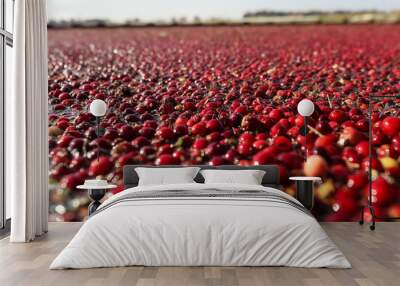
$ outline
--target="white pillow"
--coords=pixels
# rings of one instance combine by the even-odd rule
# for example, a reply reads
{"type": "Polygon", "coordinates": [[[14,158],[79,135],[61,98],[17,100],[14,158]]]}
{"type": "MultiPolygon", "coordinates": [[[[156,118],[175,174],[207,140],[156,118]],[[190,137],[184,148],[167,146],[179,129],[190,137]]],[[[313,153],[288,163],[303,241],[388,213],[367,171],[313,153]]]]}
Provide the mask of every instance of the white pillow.
{"type": "Polygon", "coordinates": [[[193,167],[171,168],[154,168],[138,167],[134,169],[138,175],[139,179],[138,186],[156,185],[175,184],[195,183],[194,179],[201,168],[197,167],[193,167]]]}
{"type": "Polygon", "coordinates": [[[205,184],[219,183],[236,184],[260,185],[264,176],[266,172],[261,170],[219,170],[212,169],[208,170],[204,170],[200,171],[205,180],[205,184]]]}

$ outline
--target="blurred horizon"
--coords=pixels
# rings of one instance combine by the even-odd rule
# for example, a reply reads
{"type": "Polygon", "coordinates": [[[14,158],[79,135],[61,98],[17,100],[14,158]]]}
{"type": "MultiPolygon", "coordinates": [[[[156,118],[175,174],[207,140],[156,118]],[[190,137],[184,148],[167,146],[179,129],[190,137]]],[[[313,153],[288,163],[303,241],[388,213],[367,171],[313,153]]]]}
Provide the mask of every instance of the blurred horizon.
{"type": "Polygon", "coordinates": [[[115,22],[121,22],[136,19],[149,22],[156,21],[164,21],[176,18],[186,18],[191,19],[195,18],[206,19],[216,18],[229,19],[242,19],[245,13],[262,11],[302,12],[311,11],[319,11],[323,12],[336,11],[352,11],[350,12],[377,10],[380,11],[400,10],[400,0],[343,0],[337,1],[303,0],[298,1],[288,0],[275,1],[265,0],[248,0],[244,2],[239,0],[223,1],[210,0],[196,1],[172,0],[168,1],[156,0],[139,1],[135,0],[48,0],[48,17],[50,21],[60,21],[100,19],[115,22]]]}

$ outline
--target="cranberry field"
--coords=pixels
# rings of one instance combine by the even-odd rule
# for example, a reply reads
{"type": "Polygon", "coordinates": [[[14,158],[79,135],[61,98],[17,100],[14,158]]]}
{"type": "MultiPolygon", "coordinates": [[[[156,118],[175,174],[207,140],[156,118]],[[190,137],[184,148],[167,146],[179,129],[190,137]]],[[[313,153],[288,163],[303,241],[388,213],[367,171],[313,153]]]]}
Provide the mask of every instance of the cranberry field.
{"type": "MultiPolygon", "coordinates": [[[[398,95],[400,90],[400,25],[349,25],[339,26],[307,25],[302,26],[213,27],[94,29],[49,30],[49,89],[50,211],[52,220],[79,221],[86,217],[88,201],[87,194],[74,188],[88,178],[100,176],[121,186],[122,167],[126,164],[180,164],[184,165],[205,164],[217,165],[226,164],[276,164],[280,167],[282,183],[286,192],[294,195],[295,189],[288,176],[301,174],[323,177],[323,182],[316,190],[316,200],[313,212],[320,221],[353,221],[358,219],[360,206],[366,202],[368,182],[368,123],[367,116],[369,95],[398,95]],[[304,137],[299,133],[304,119],[297,114],[297,103],[304,98],[310,98],[316,105],[315,112],[308,121],[309,130],[306,147],[304,137]],[[88,113],[88,105],[95,98],[105,100],[110,108],[101,122],[101,136],[96,139],[95,118],[88,113]],[[305,149],[309,150],[308,162],[304,164],[305,149]],[[96,152],[100,151],[100,159],[96,159],[96,152]]],[[[395,106],[382,99],[374,102],[373,127],[373,200],[378,215],[400,216],[400,120],[395,106]]],[[[112,192],[122,191],[120,186],[112,192]]]]}

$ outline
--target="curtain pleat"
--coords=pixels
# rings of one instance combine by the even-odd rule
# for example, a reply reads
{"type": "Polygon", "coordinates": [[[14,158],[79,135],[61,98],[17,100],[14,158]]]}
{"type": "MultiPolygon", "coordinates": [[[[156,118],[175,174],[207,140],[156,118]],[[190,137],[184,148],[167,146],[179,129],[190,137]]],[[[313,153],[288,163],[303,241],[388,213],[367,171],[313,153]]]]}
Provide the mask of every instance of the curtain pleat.
{"type": "MultiPolygon", "coordinates": [[[[47,69],[47,27],[46,0],[23,0],[16,1],[15,12],[14,68],[13,73],[13,93],[10,101],[12,110],[8,119],[10,123],[10,131],[6,133],[10,136],[9,145],[14,144],[6,158],[6,164],[10,167],[9,178],[6,178],[6,186],[11,188],[12,197],[11,226],[11,233],[10,242],[25,242],[33,240],[48,230],[48,165],[47,114],[47,80],[48,76],[47,69]]],[[[6,144],[7,154],[9,150],[6,144]]]]}

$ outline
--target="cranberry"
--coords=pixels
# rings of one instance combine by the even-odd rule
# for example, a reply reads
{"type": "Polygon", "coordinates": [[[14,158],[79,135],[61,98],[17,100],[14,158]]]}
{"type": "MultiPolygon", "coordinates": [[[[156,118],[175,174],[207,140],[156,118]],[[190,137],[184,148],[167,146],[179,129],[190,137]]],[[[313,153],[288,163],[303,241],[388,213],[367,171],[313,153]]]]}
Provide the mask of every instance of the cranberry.
{"type": "Polygon", "coordinates": [[[357,190],[362,190],[367,183],[368,185],[368,178],[366,173],[364,172],[359,172],[349,176],[347,184],[347,187],[352,190],[359,191],[357,190]]]}
{"type": "Polygon", "coordinates": [[[363,141],[359,143],[355,146],[356,153],[357,152],[360,156],[364,157],[368,157],[369,155],[369,142],[367,141],[363,141]]]}
{"type": "Polygon", "coordinates": [[[178,164],[180,159],[176,158],[170,154],[163,154],[158,157],[155,162],[156,165],[171,165],[178,164]]]}
{"type": "Polygon", "coordinates": [[[56,124],[58,128],[65,130],[66,129],[70,126],[70,123],[66,120],[61,120],[57,121],[57,124],[56,124]]]}
{"type": "Polygon", "coordinates": [[[181,162],[186,160],[187,156],[186,152],[185,152],[182,150],[177,150],[175,151],[174,151],[172,155],[172,156],[177,159],[176,160],[181,162]]]}
{"type": "Polygon", "coordinates": [[[351,163],[359,163],[360,161],[360,157],[359,155],[354,148],[349,147],[345,147],[342,153],[342,158],[348,162],[351,163]]]}
{"type": "Polygon", "coordinates": [[[89,170],[89,175],[92,176],[105,175],[110,171],[113,166],[113,164],[109,158],[105,156],[101,156],[98,160],[93,160],[90,165],[89,170]]]}
{"type": "Polygon", "coordinates": [[[269,117],[274,120],[277,121],[282,118],[283,115],[281,110],[278,109],[274,109],[269,113],[269,117]]]}
{"type": "Polygon", "coordinates": [[[56,137],[64,133],[63,132],[60,128],[59,128],[55,126],[52,126],[48,128],[48,132],[49,136],[54,137],[56,137]]]}
{"type": "Polygon", "coordinates": [[[252,144],[254,145],[252,145],[254,149],[259,150],[261,150],[268,146],[268,145],[267,141],[260,139],[258,140],[257,140],[252,144]]]}
{"type": "Polygon", "coordinates": [[[237,148],[237,152],[241,155],[246,157],[250,155],[251,154],[253,150],[251,145],[250,144],[242,143],[240,144],[239,144],[237,148]]]}
{"type": "Polygon", "coordinates": [[[359,209],[359,205],[357,201],[357,200],[346,194],[346,191],[342,191],[337,194],[336,195],[336,201],[333,205],[332,207],[335,212],[345,217],[350,217],[357,213],[359,209]]]}
{"type": "Polygon", "coordinates": [[[289,169],[294,170],[300,169],[302,168],[304,159],[300,156],[294,152],[286,152],[278,155],[277,160],[279,161],[289,168],[289,169]]]}
{"type": "Polygon", "coordinates": [[[388,213],[389,216],[392,217],[400,217],[400,203],[397,203],[395,204],[389,208],[388,213]]]}
{"type": "Polygon", "coordinates": [[[234,163],[237,155],[237,151],[235,149],[231,149],[229,150],[225,153],[224,158],[225,158],[227,162],[232,163],[234,163]]]}
{"type": "Polygon", "coordinates": [[[188,129],[186,125],[177,125],[174,130],[175,135],[179,136],[183,136],[188,134],[188,129]]]}
{"type": "Polygon", "coordinates": [[[241,123],[241,128],[244,130],[249,131],[253,131],[257,130],[259,126],[259,122],[255,116],[249,115],[247,115],[243,117],[241,123]]]}
{"type": "Polygon", "coordinates": [[[131,126],[127,125],[125,125],[121,127],[119,131],[119,135],[125,139],[129,141],[133,139],[136,135],[135,131],[134,130],[131,126]]]}
{"type": "Polygon", "coordinates": [[[106,139],[112,141],[118,137],[119,135],[118,136],[118,132],[117,130],[112,128],[107,128],[103,136],[106,139]]]}
{"type": "Polygon", "coordinates": [[[195,140],[193,144],[193,147],[200,150],[205,149],[208,144],[207,140],[203,138],[199,138],[195,140]]]}
{"type": "Polygon", "coordinates": [[[400,118],[396,117],[386,117],[382,122],[381,127],[383,132],[387,135],[391,137],[393,137],[399,134],[400,128],[400,118]]]}
{"type": "Polygon", "coordinates": [[[284,136],[278,136],[274,138],[272,145],[277,147],[278,150],[282,152],[285,151],[289,151],[292,149],[292,145],[290,140],[286,137],[284,136]]]}
{"type": "Polygon", "coordinates": [[[276,147],[272,146],[270,146],[257,153],[253,156],[253,161],[255,165],[259,165],[272,164],[275,160],[277,154],[277,150],[276,147]]]}
{"type": "Polygon", "coordinates": [[[221,131],[223,128],[220,122],[218,122],[220,121],[216,119],[212,119],[208,121],[206,125],[207,130],[209,130],[209,132],[217,131],[221,131]]]}
{"type": "Polygon", "coordinates": [[[374,146],[378,146],[384,143],[386,140],[385,136],[382,133],[382,132],[375,130],[373,130],[372,135],[372,143],[374,146]]]}
{"type": "MultiPolygon", "coordinates": [[[[395,191],[393,187],[387,180],[382,177],[379,177],[373,181],[372,184],[372,203],[377,206],[381,207],[390,204],[395,197],[395,191]]],[[[364,193],[367,198],[368,196],[368,186],[367,186],[364,193]]]]}
{"type": "Polygon", "coordinates": [[[222,155],[224,152],[225,151],[223,146],[221,144],[217,143],[210,143],[205,150],[205,153],[210,157],[220,155],[222,155]]]}
{"type": "Polygon", "coordinates": [[[146,137],[142,136],[139,136],[132,141],[132,146],[137,149],[150,144],[150,142],[146,137]]]}
{"type": "Polygon", "coordinates": [[[392,146],[388,144],[384,144],[384,145],[379,146],[376,150],[378,157],[390,157],[394,158],[397,157],[398,154],[397,153],[392,146]]]}
{"type": "Polygon", "coordinates": [[[57,145],[62,148],[66,148],[74,138],[71,136],[65,135],[63,136],[58,140],[57,145]]]}
{"type": "Polygon", "coordinates": [[[304,173],[306,176],[315,177],[315,176],[320,177],[324,177],[328,170],[328,165],[325,159],[322,157],[318,155],[313,155],[309,157],[308,156],[307,160],[304,165],[304,173]]]}
{"type": "Polygon", "coordinates": [[[174,132],[171,128],[167,127],[161,127],[161,128],[157,130],[156,135],[162,139],[163,140],[172,140],[174,137],[174,132]]]}
{"type": "Polygon", "coordinates": [[[218,156],[215,156],[211,158],[209,162],[210,165],[215,166],[221,165],[225,164],[226,160],[222,157],[218,156]]]}
{"type": "Polygon", "coordinates": [[[85,143],[84,139],[78,138],[76,138],[72,140],[69,145],[68,148],[70,151],[71,152],[83,152],[84,147],[85,143]]]}
{"type": "Polygon", "coordinates": [[[329,114],[329,118],[331,121],[340,122],[344,122],[347,118],[346,114],[341,110],[336,109],[338,110],[334,110],[329,114]]]}
{"type": "Polygon", "coordinates": [[[254,142],[255,138],[253,134],[251,133],[244,133],[240,135],[239,139],[239,143],[243,143],[252,144],[254,142]]]}
{"type": "Polygon", "coordinates": [[[213,132],[209,134],[208,134],[206,138],[208,140],[206,141],[212,142],[216,142],[220,140],[221,140],[221,136],[219,132],[213,132]]]}
{"type": "Polygon", "coordinates": [[[64,188],[69,188],[67,189],[73,190],[77,187],[76,186],[83,184],[85,180],[85,175],[82,173],[80,172],[76,172],[78,173],[71,174],[64,177],[61,182],[61,186],[64,188]]]}
{"type": "Polygon", "coordinates": [[[337,139],[335,135],[332,134],[323,136],[317,138],[314,145],[319,148],[325,148],[329,146],[333,146],[337,144],[336,143],[337,139]]]}
{"type": "Polygon", "coordinates": [[[331,175],[331,176],[336,182],[340,182],[342,183],[346,182],[350,172],[349,172],[348,168],[343,165],[339,164],[338,164],[331,166],[329,171],[331,175]]]}
{"type": "Polygon", "coordinates": [[[112,146],[106,139],[102,138],[95,138],[97,139],[93,140],[89,143],[89,147],[92,148],[99,148],[107,150],[109,150],[113,147],[112,146]]]}
{"type": "Polygon", "coordinates": [[[150,146],[145,146],[140,149],[139,154],[143,156],[143,157],[150,158],[154,158],[154,157],[156,153],[156,149],[154,147],[150,146]]]}
{"type": "Polygon", "coordinates": [[[64,164],[59,164],[59,165],[53,168],[50,172],[50,177],[55,180],[60,180],[61,178],[69,173],[70,173],[70,168],[68,167],[64,164]]]}
{"type": "Polygon", "coordinates": [[[344,144],[355,145],[364,140],[365,140],[365,135],[359,131],[352,127],[348,127],[344,128],[340,136],[340,141],[343,141],[344,144]]]}
{"type": "MultiPolygon", "coordinates": [[[[155,134],[155,130],[153,128],[149,127],[144,127],[139,130],[139,134],[149,139],[151,139],[155,134]]],[[[171,129],[172,135],[173,137],[173,133],[171,129]]]]}
{"type": "Polygon", "coordinates": [[[191,131],[191,132],[193,135],[197,135],[204,136],[205,135],[207,130],[206,125],[205,123],[201,122],[199,123],[198,123],[192,126],[191,131]]]}

